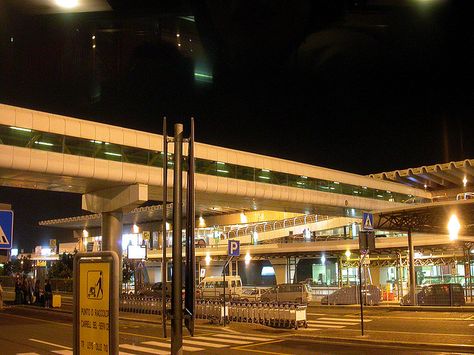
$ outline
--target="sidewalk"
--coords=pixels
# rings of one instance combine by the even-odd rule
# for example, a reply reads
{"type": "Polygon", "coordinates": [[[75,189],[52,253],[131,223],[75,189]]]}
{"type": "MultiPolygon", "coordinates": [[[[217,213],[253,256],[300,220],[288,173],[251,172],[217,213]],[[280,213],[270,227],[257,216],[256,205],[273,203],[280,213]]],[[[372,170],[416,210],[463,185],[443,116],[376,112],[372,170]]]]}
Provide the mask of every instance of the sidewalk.
{"type": "MultiPolygon", "coordinates": [[[[377,306],[365,306],[364,309],[381,309],[393,311],[423,311],[446,312],[474,312],[474,303],[468,303],[464,306],[401,306],[396,302],[389,302],[385,301],[377,306]]],[[[310,302],[308,308],[332,309],[335,308],[349,308],[360,309],[360,304],[344,305],[324,305],[317,303],[310,302]]]]}
{"type": "Polygon", "coordinates": [[[264,335],[273,335],[277,332],[281,338],[291,337],[292,340],[311,341],[317,342],[345,344],[371,344],[422,349],[424,351],[434,350],[439,351],[444,351],[449,353],[456,352],[461,352],[474,353],[474,334],[458,335],[452,334],[448,335],[440,333],[423,333],[423,338],[420,340],[420,334],[414,334],[406,332],[389,332],[373,330],[366,331],[364,336],[361,336],[360,329],[346,330],[342,331],[337,329],[323,330],[310,333],[304,330],[295,331],[286,329],[276,329],[256,324],[238,323],[231,323],[227,328],[240,332],[250,332],[250,331],[264,335]]]}

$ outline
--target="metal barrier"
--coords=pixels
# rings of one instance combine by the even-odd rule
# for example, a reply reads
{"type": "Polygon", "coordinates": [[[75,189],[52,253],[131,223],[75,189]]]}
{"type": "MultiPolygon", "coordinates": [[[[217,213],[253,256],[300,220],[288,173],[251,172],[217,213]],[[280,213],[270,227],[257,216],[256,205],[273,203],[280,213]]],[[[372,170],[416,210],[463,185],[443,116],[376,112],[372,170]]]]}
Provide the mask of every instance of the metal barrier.
{"type": "MultiPolygon", "coordinates": [[[[226,308],[224,313],[224,305],[222,301],[208,300],[197,300],[196,305],[196,319],[206,319],[213,323],[223,324],[224,320],[224,314],[226,322],[237,322],[254,323],[279,328],[292,328],[307,327],[306,310],[308,306],[296,303],[247,302],[241,301],[233,301],[224,303],[226,308]]],[[[161,315],[161,299],[156,297],[132,295],[122,295],[119,304],[120,311],[142,314],[152,314],[161,315]]],[[[166,308],[170,309],[171,305],[168,299],[166,308]]]]}
{"type": "Polygon", "coordinates": [[[196,310],[196,318],[201,319],[208,319],[211,323],[215,322],[221,324],[224,322],[224,314],[226,314],[226,322],[232,321],[237,322],[256,323],[268,326],[280,328],[292,328],[297,329],[302,326],[307,327],[306,310],[307,306],[295,303],[280,303],[258,302],[249,302],[233,301],[225,303],[226,309],[224,313],[224,304],[220,301],[198,300],[196,310]]]}
{"type": "MultiPolygon", "coordinates": [[[[152,314],[161,315],[161,299],[156,297],[143,296],[135,295],[122,295],[120,299],[119,306],[120,311],[125,312],[129,312],[143,314],[152,314]]],[[[169,300],[167,300],[167,308],[170,309],[171,305],[169,300]]]]}

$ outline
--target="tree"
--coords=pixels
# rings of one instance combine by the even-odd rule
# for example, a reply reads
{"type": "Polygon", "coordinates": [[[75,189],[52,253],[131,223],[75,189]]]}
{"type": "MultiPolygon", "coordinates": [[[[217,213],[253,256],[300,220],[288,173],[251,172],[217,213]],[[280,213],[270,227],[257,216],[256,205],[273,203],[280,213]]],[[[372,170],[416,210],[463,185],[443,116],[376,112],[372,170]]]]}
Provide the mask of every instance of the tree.
{"type": "Polygon", "coordinates": [[[73,263],[74,255],[64,253],[60,256],[58,261],[53,263],[50,268],[48,272],[48,278],[58,278],[63,279],[72,278],[73,268],[73,263]]]}
{"type": "Polygon", "coordinates": [[[31,260],[29,257],[26,257],[22,256],[24,257],[14,259],[5,263],[3,271],[4,275],[9,275],[20,274],[25,275],[29,274],[32,270],[33,268],[31,260]]]}

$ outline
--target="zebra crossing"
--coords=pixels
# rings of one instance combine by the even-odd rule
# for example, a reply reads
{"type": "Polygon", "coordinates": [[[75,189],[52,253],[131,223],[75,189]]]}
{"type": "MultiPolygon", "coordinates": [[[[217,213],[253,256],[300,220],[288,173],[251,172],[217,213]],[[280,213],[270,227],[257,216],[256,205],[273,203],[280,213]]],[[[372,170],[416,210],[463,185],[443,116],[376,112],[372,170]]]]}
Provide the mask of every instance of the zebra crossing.
{"type": "MultiPolygon", "coordinates": [[[[321,317],[316,319],[308,321],[308,329],[313,331],[317,330],[334,329],[342,329],[351,326],[360,325],[360,318],[351,318],[343,317],[345,318],[325,317],[321,317]]],[[[372,319],[364,319],[364,323],[372,322],[372,319]]]]}
{"type": "MultiPolygon", "coordinates": [[[[209,335],[199,335],[189,338],[183,338],[183,349],[185,353],[213,351],[228,348],[234,346],[251,345],[276,340],[274,337],[255,335],[251,335],[240,333],[214,333],[209,335]]],[[[119,355],[135,355],[154,354],[161,355],[170,354],[171,344],[169,339],[158,339],[156,340],[146,340],[138,342],[124,342],[119,345],[120,350],[119,355]]],[[[29,339],[30,341],[44,344],[51,347],[48,353],[62,355],[73,355],[72,349],[61,345],[34,339],[29,339]]],[[[16,355],[41,355],[32,351],[31,353],[19,353],[16,355]]]]}

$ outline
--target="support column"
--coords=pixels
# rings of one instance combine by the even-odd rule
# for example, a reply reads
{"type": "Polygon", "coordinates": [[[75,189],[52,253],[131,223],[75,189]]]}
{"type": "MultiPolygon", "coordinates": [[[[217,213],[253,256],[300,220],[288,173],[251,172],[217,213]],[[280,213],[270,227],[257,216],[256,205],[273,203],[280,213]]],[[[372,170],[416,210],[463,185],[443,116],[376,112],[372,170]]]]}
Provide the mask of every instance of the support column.
{"type": "Polygon", "coordinates": [[[136,184],[135,185],[114,187],[89,193],[82,195],[82,209],[101,214],[102,251],[115,251],[119,257],[120,264],[119,265],[119,293],[121,293],[122,281],[122,225],[123,213],[131,210],[148,200],[148,185],[136,184]]]}
{"type": "Polygon", "coordinates": [[[120,259],[122,256],[122,226],[123,212],[103,212],[101,215],[102,232],[101,230],[102,238],[102,250],[107,251],[115,251],[118,255],[120,259]]]}
{"type": "Polygon", "coordinates": [[[471,245],[467,242],[464,247],[464,262],[465,284],[465,291],[466,295],[465,299],[467,303],[469,295],[470,297],[471,303],[473,299],[472,290],[472,286],[471,265],[471,257],[470,259],[471,251],[471,245]]]}
{"type": "Polygon", "coordinates": [[[288,281],[288,268],[287,259],[285,258],[277,258],[273,259],[269,259],[272,264],[275,273],[276,283],[278,284],[287,283],[288,281]]]}
{"type": "Polygon", "coordinates": [[[409,260],[409,273],[410,291],[410,295],[411,305],[417,305],[416,298],[416,277],[414,259],[414,248],[412,238],[411,229],[409,229],[408,232],[408,238],[409,260]]]}
{"type": "Polygon", "coordinates": [[[403,266],[401,253],[397,254],[397,275],[398,293],[397,298],[398,296],[398,302],[403,296],[403,266]]]}
{"type": "Polygon", "coordinates": [[[342,274],[343,268],[343,264],[342,257],[340,256],[338,256],[338,286],[340,289],[343,285],[343,272],[342,274]]]}

